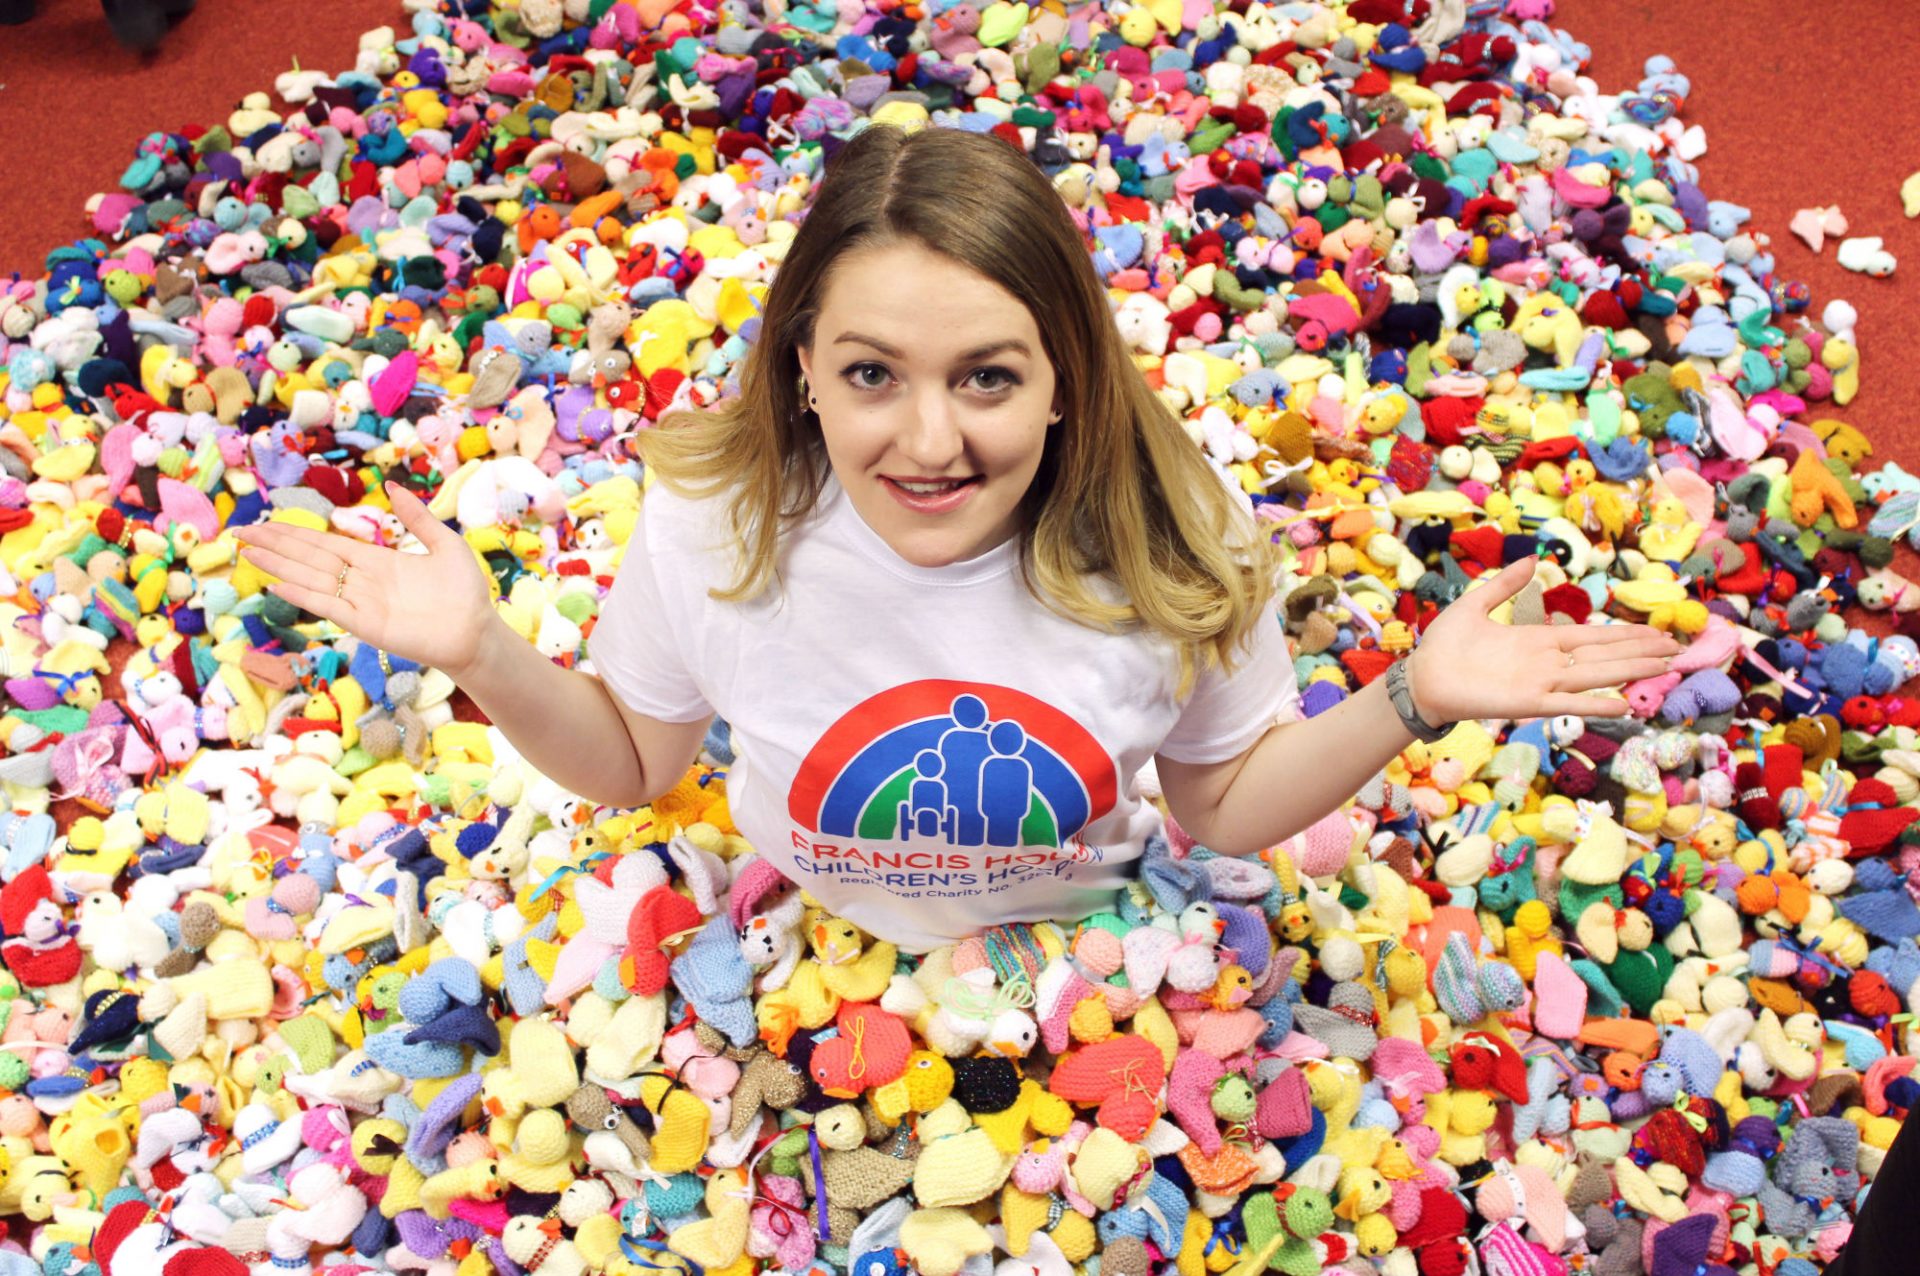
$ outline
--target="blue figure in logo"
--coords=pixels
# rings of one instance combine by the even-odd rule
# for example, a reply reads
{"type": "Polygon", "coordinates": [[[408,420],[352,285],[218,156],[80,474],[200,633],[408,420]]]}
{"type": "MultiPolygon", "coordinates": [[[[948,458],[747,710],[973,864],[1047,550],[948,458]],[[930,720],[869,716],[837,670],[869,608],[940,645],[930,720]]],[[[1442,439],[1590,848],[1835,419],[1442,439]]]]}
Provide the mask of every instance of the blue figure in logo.
{"type": "Polygon", "coordinates": [[[1021,825],[1029,807],[1032,778],[1032,765],[1019,755],[1026,743],[1025,732],[1016,721],[1006,720],[994,725],[989,734],[993,756],[983,762],[981,774],[982,804],[985,816],[987,846],[1012,847],[1022,844],[1021,825]]]}
{"type": "Polygon", "coordinates": [[[981,810],[981,770],[990,752],[986,705],[977,695],[965,694],[955,698],[949,712],[956,725],[942,734],[937,744],[948,800],[954,811],[954,829],[949,835],[950,844],[976,846],[984,843],[985,818],[981,810]]]}
{"type": "Polygon", "coordinates": [[[1011,847],[1023,845],[1022,826],[1031,805],[1033,766],[1023,755],[1029,741],[1022,726],[1012,719],[990,724],[984,700],[974,694],[956,696],[949,713],[954,725],[941,734],[935,748],[921,750],[914,758],[914,774],[906,799],[897,805],[899,839],[942,838],[949,845],[1011,847]]]}
{"type": "Polygon", "coordinates": [[[943,769],[943,760],[936,751],[930,749],[920,751],[915,758],[916,779],[910,784],[908,802],[901,804],[899,826],[903,832],[903,840],[911,840],[916,837],[930,838],[944,836],[949,843],[953,841],[957,812],[947,801],[947,786],[940,777],[943,769]]]}

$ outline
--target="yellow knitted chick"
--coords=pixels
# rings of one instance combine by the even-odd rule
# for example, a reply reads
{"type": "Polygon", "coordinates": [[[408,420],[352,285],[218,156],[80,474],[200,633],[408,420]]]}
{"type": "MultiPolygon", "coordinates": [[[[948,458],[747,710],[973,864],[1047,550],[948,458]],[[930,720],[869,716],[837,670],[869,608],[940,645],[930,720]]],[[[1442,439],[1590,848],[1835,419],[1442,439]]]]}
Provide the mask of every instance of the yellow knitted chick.
{"type": "Polygon", "coordinates": [[[1175,1265],[1178,1276],[1213,1276],[1228,1270],[1241,1257],[1232,1246],[1213,1243],[1213,1221],[1200,1210],[1192,1210],[1188,1215],[1181,1248],[1175,1265]]]}
{"type": "Polygon", "coordinates": [[[1073,1122],[1073,1107],[1030,1078],[1024,1078],[1014,1104],[999,1112],[974,1115],[974,1124],[987,1133],[995,1147],[1003,1155],[1016,1156],[1025,1143],[1029,1126],[1037,1133],[1057,1138],[1065,1134],[1073,1122]]]}
{"type": "Polygon", "coordinates": [[[714,1172],[705,1189],[706,1217],[679,1227],[669,1234],[668,1243],[672,1252],[697,1262],[707,1271],[724,1268],[741,1258],[748,1238],[751,1198],[745,1171],[739,1168],[723,1168],[714,1172]]]}
{"type": "Polygon", "coordinates": [[[945,1057],[929,1050],[917,1050],[909,1055],[905,1071],[900,1078],[876,1089],[870,1097],[875,1113],[884,1124],[897,1125],[907,1112],[927,1114],[951,1096],[954,1080],[953,1066],[945,1057]]]}
{"type": "Polygon", "coordinates": [[[1355,1223],[1355,1234],[1363,1250],[1370,1250],[1369,1256],[1379,1256],[1390,1250],[1397,1239],[1397,1232],[1381,1212],[1392,1200],[1391,1188],[1382,1174],[1371,1165],[1350,1164],[1341,1172],[1336,1189],[1335,1214],[1355,1223]],[[1385,1240],[1385,1249],[1372,1249],[1385,1240]],[[1379,1224],[1385,1224],[1384,1233],[1379,1224]]]}
{"type": "Polygon", "coordinates": [[[1552,920],[1547,904],[1537,899],[1522,904],[1516,911],[1513,924],[1505,929],[1506,956],[1508,960],[1529,984],[1533,980],[1539,955],[1548,951],[1559,957],[1564,954],[1564,947],[1560,939],[1552,933],[1552,920]]]}
{"type": "Polygon", "coordinates": [[[907,1217],[900,1230],[900,1243],[920,1276],[956,1276],[962,1266],[974,1255],[991,1253],[993,1243],[985,1228],[965,1211],[957,1208],[916,1210],[907,1217]]]}
{"type": "Polygon", "coordinates": [[[577,1177],[570,1162],[570,1142],[565,1119],[556,1110],[543,1108],[528,1114],[518,1127],[515,1139],[516,1149],[502,1160],[502,1173],[510,1184],[530,1193],[558,1193],[577,1177]]]}
{"type": "Polygon", "coordinates": [[[500,1171],[500,1163],[491,1157],[436,1173],[422,1184],[420,1190],[420,1206],[431,1218],[444,1220],[451,1217],[450,1204],[456,1199],[497,1200],[505,1195],[507,1183],[500,1171]]]}
{"type": "Polygon", "coordinates": [[[838,918],[821,917],[808,928],[808,938],[815,958],[820,964],[822,982],[832,991],[845,1000],[858,1002],[875,1001],[883,994],[893,973],[897,955],[896,945],[883,941],[864,947],[862,933],[850,923],[838,918]]]}
{"type": "Polygon", "coordinates": [[[1469,1165],[1486,1157],[1485,1133],[1492,1125],[1499,1112],[1488,1091],[1451,1089],[1428,1097],[1425,1123],[1441,1134],[1441,1144],[1437,1158],[1455,1166],[1469,1165]]]}
{"type": "Polygon", "coordinates": [[[51,1119],[47,1128],[51,1151],[65,1162],[76,1185],[101,1196],[116,1185],[133,1149],[132,1129],[137,1129],[138,1113],[129,1107],[114,1111],[97,1095],[84,1095],[72,1108],[51,1119]]]}
{"type": "Polygon", "coordinates": [[[622,1257],[619,1245],[621,1233],[618,1217],[610,1213],[601,1213],[584,1220],[575,1232],[574,1243],[591,1271],[599,1272],[608,1270],[611,1262],[622,1257]]]}
{"type": "Polygon", "coordinates": [[[755,1010],[761,1040],[782,1055],[795,1031],[821,1028],[834,1019],[842,1000],[878,1001],[892,975],[895,949],[890,945],[879,945],[862,956],[860,933],[849,924],[813,908],[801,924],[814,957],[798,963],[785,986],[759,997],[755,1010]],[[870,988],[874,974],[865,964],[876,959],[876,954],[885,959],[885,970],[870,988]],[[861,996],[844,991],[850,987],[861,996]]]}
{"type": "Polygon", "coordinates": [[[1639,535],[1639,548],[1648,558],[1677,563],[1685,559],[1691,552],[1701,533],[1701,526],[1692,522],[1683,503],[1676,498],[1669,497],[1655,502],[1652,508],[1650,521],[1641,528],[1639,535]]]}
{"type": "Polygon", "coordinates": [[[640,1097],[643,1105],[656,1116],[657,1129],[651,1143],[651,1167],[663,1175],[695,1170],[707,1152],[712,1112],[698,1095],[664,1074],[652,1073],[641,1078],[640,1097]]]}
{"type": "Polygon", "coordinates": [[[421,1191],[427,1179],[408,1157],[401,1156],[395,1158],[388,1176],[386,1189],[378,1204],[381,1214],[388,1219],[396,1218],[399,1214],[411,1209],[421,1208],[421,1191]]]}
{"type": "Polygon", "coordinates": [[[914,1166],[913,1188],[922,1207],[965,1206],[979,1202],[998,1190],[1012,1169],[1015,1155],[1000,1152],[987,1132],[973,1125],[970,1115],[957,1101],[948,1100],[923,1118],[916,1128],[923,1148],[914,1166]]]}
{"type": "Polygon", "coordinates": [[[1000,1198],[1000,1217],[1005,1232],[1007,1253],[1015,1257],[1025,1256],[1034,1233],[1046,1228],[1051,1215],[1053,1198],[1065,1174],[1067,1152],[1064,1146],[1044,1138],[1036,1141],[1017,1158],[1000,1198]]]}

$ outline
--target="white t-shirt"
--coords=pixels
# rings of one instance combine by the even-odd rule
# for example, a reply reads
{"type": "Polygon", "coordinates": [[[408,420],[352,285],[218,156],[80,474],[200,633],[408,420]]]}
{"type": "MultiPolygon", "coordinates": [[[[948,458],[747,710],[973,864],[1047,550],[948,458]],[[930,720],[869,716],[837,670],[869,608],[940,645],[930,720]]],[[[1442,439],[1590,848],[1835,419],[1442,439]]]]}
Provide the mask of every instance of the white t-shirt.
{"type": "Polygon", "coordinates": [[[746,605],[715,602],[705,591],[737,577],[722,500],[691,501],[653,482],[587,648],[591,667],[634,711],[672,723],[718,714],[729,726],[735,756],[726,778],[731,818],[754,848],[838,917],[917,953],[1005,922],[1080,918],[1110,906],[1163,819],[1135,778],[1158,752],[1175,761],[1212,762],[1236,757],[1276,721],[1297,718],[1298,690],[1281,623],[1271,618],[1229,678],[1216,667],[1200,674],[1185,704],[1176,701],[1177,653],[1160,635],[1112,635],[1067,620],[1029,594],[1019,578],[1017,537],[970,560],[930,569],[904,561],[866,522],[831,475],[812,514],[786,534],[780,585],[746,605]]]}

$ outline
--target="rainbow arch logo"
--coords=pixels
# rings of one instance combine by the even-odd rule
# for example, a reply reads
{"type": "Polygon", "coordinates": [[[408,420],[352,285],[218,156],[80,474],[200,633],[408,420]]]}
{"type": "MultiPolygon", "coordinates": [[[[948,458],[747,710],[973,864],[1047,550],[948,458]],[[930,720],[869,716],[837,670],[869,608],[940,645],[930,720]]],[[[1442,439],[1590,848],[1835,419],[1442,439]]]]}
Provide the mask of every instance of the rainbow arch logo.
{"type": "Polygon", "coordinates": [[[789,811],[792,820],[818,835],[877,841],[921,842],[952,847],[1058,846],[1114,808],[1118,782],[1111,758],[1088,731],[1069,715],[1023,692],[1001,686],[951,680],[919,680],[882,692],[852,708],[824,733],[802,761],[790,790],[789,811]]]}

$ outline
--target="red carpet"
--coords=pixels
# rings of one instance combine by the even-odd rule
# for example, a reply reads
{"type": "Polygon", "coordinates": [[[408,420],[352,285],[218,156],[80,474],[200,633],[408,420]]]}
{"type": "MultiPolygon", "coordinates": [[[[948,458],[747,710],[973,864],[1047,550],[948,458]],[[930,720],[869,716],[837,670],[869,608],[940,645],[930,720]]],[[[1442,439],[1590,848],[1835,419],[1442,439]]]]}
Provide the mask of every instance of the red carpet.
{"type": "MultiPolygon", "coordinates": [[[[1790,6],[1771,0],[1562,0],[1557,22],[1594,50],[1592,73],[1605,91],[1632,86],[1649,54],[1669,53],[1694,86],[1683,119],[1705,127],[1711,149],[1700,164],[1707,194],[1753,208],[1751,228],[1773,235],[1782,272],[1812,284],[1816,308],[1835,295],[1849,299],[1859,310],[1864,389],[1844,414],[1910,469],[1920,465],[1920,435],[1905,406],[1920,397],[1920,363],[1908,357],[1912,307],[1920,294],[1920,225],[1901,216],[1897,185],[1920,161],[1898,114],[1907,0],[1849,0],[1843,18],[1830,6],[1790,6]],[[1882,234],[1902,264],[1892,279],[1867,279],[1839,269],[1830,246],[1818,259],[1786,231],[1797,207],[1839,202],[1855,234],[1882,234]]],[[[361,32],[387,23],[401,28],[406,16],[398,0],[337,0],[295,6],[256,0],[202,0],[154,55],[143,57],[115,45],[95,0],[41,0],[41,14],[28,26],[0,30],[0,171],[9,177],[0,199],[0,272],[39,273],[44,252],[87,230],[82,211],[89,194],[112,189],[144,132],[222,118],[248,91],[264,90],[294,63],[335,72],[350,66],[361,32]]]]}
{"type": "MultiPolygon", "coordinates": [[[[1769,0],[1562,0],[1557,22],[1593,49],[1592,73],[1604,91],[1632,87],[1647,56],[1665,51],[1693,84],[1683,119],[1705,128],[1710,148],[1701,165],[1706,193],[1753,209],[1752,229],[1772,235],[1782,273],[1812,285],[1815,310],[1833,296],[1846,297],[1859,309],[1864,388],[1842,416],[1866,429],[1884,454],[1920,470],[1920,435],[1908,406],[1920,397],[1920,362],[1910,357],[1911,309],[1920,297],[1920,223],[1902,217],[1897,191],[1903,176],[1920,166],[1920,149],[1907,144],[1899,107],[1907,0],[1849,0],[1843,18],[1829,6],[1796,7],[1769,0]],[[1818,258],[1785,229],[1798,207],[1838,202],[1852,221],[1852,234],[1881,234],[1902,265],[1891,279],[1868,279],[1839,269],[1831,246],[1818,258]]],[[[256,0],[202,0],[155,54],[143,57],[115,45],[94,0],[44,0],[34,23],[0,32],[0,170],[8,179],[0,198],[0,273],[38,274],[46,251],[88,230],[82,211],[89,194],[112,189],[140,137],[150,130],[221,119],[249,92],[266,89],[295,62],[335,73],[349,67],[362,31],[387,23],[401,28],[407,16],[397,0],[338,0],[295,6],[256,0]]]]}

